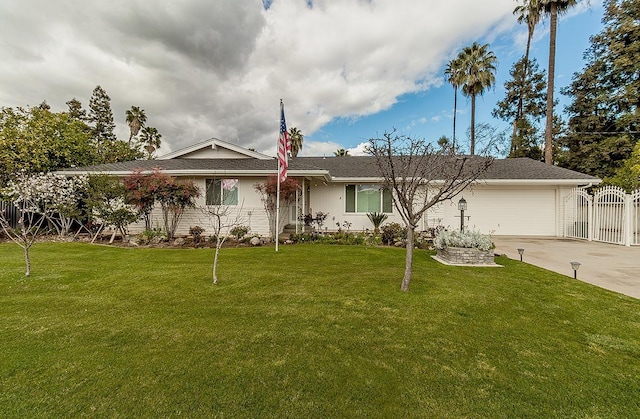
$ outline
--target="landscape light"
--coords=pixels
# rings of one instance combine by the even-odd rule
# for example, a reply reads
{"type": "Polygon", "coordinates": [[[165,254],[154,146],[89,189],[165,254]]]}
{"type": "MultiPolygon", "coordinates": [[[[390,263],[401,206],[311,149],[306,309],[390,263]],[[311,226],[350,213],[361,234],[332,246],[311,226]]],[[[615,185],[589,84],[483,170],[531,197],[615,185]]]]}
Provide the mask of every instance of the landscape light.
{"type": "Polygon", "coordinates": [[[523,259],[523,254],[525,249],[521,248],[518,248],[517,250],[520,256],[520,260],[522,263],[523,259]]]}
{"type": "Polygon", "coordinates": [[[580,262],[570,262],[572,268],[574,272],[574,279],[577,279],[577,271],[579,268],[581,264],[580,262]]]}

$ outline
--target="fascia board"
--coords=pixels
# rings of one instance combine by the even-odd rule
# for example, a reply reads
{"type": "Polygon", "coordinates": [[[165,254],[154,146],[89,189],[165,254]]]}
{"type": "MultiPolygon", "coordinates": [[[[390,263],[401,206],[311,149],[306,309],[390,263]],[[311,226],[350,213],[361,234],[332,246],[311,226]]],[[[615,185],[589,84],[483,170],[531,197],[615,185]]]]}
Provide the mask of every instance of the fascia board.
{"type": "Polygon", "coordinates": [[[591,184],[596,185],[600,184],[603,180],[599,179],[481,179],[476,182],[486,185],[505,186],[583,186],[591,184]]]}

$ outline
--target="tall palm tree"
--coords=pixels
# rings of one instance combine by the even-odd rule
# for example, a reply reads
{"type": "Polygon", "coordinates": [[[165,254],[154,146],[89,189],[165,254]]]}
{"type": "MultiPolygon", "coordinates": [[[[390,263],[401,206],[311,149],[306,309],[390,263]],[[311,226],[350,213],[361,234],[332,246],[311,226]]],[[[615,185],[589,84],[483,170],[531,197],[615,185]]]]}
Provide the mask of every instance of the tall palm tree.
{"type": "Polygon", "coordinates": [[[447,65],[445,69],[445,74],[447,77],[447,81],[453,86],[454,90],[454,102],[453,125],[453,134],[451,148],[455,154],[456,138],[456,127],[457,105],[457,96],[458,88],[463,84],[464,80],[463,64],[459,56],[451,60],[447,65]]]}
{"type": "Polygon", "coordinates": [[[129,145],[131,145],[132,140],[139,132],[145,125],[147,118],[144,110],[136,106],[132,106],[131,109],[125,111],[126,117],[126,121],[130,129],[129,145]]]}
{"type": "Polygon", "coordinates": [[[295,127],[291,127],[289,130],[289,134],[291,145],[291,157],[297,157],[298,153],[302,148],[303,140],[303,135],[300,130],[295,127]]]}
{"type": "Polygon", "coordinates": [[[140,141],[147,153],[147,159],[153,159],[153,153],[160,147],[162,135],[158,132],[157,128],[145,126],[142,130],[140,141]]]}
{"type": "MultiPolygon", "coordinates": [[[[517,6],[512,13],[517,16],[517,23],[526,23],[528,31],[528,35],[524,59],[525,57],[524,63],[522,80],[527,80],[531,64],[529,60],[531,43],[535,29],[540,20],[542,12],[541,0],[523,0],[523,4],[517,6]]],[[[513,152],[520,123],[523,114],[524,90],[520,94],[514,123],[511,150],[513,152]]]]}
{"type": "Polygon", "coordinates": [[[334,155],[337,157],[345,157],[349,156],[349,152],[343,148],[341,148],[334,152],[334,155]]]}
{"type": "Polygon", "coordinates": [[[549,61],[547,75],[548,75],[547,90],[546,122],[545,131],[545,148],[544,155],[546,164],[553,165],[553,117],[555,65],[557,22],[558,14],[562,14],[577,4],[577,0],[540,0],[540,4],[543,9],[545,14],[549,15],[550,19],[549,50],[549,61]]]}
{"type": "Polygon", "coordinates": [[[472,45],[463,49],[458,57],[462,61],[463,75],[462,93],[466,96],[471,97],[471,101],[470,154],[475,155],[475,115],[476,97],[483,94],[486,89],[492,87],[495,83],[495,75],[497,68],[497,59],[494,53],[488,50],[490,44],[481,45],[475,42],[472,45]]]}

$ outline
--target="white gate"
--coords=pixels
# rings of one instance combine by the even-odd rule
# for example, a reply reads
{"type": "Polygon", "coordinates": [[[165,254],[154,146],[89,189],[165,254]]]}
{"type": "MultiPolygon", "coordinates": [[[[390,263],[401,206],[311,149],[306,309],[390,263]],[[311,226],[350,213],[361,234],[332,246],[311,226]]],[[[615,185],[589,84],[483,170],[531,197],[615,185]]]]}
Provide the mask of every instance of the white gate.
{"type": "Polygon", "coordinates": [[[569,237],[591,240],[591,233],[590,224],[592,208],[592,197],[583,189],[576,188],[571,191],[565,199],[564,212],[564,236],[569,237]]]}
{"type": "Polygon", "coordinates": [[[630,209],[630,239],[631,245],[640,245],[640,190],[636,190],[630,197],[629,201],[630,203],[629,207],[630,209]]]}
{"type": "Polygon", "coordinates": [[[625,203],[626,193],[620,188],[613,186],[606,186],[597,190],[594,195],[594,211],[593,236],[594,240],[611,243],[625,245],[625,203]]]}
{"type": "Polygon", "coordinates": [[[640,190],[636,190],[631,194],[627,194],[623,189],[613,186],[605,186],[595,191],[594,195],[590,196],[584,189],[578,188],[572,190],[565,199],[564,206],[564,236],[568,237],[591,240],[623,245],[640,245],[640,190]]]}

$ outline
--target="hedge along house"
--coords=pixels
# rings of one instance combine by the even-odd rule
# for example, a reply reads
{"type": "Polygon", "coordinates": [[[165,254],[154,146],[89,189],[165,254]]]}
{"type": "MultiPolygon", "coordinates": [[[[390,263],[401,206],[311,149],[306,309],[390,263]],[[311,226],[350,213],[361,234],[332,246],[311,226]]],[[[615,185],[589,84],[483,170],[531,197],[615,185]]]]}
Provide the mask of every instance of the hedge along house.
{"type": "MultiPolygon", "coordinates": [[[[563,201],[574,188],[599,184],[601,179],[526,158],[495,160],[487,172],[461,195],[467,202],[464,225],[487,234],[506,235],[559,236],[563,234],[563,201]]],[[[156,160],[141,160],[107,164],[65,170],[61,172],[69,175],[102,173],[123,177],[137,170],[150,173],[157,170],[180,179],[193,180],[203,193],[197,202],[198,206],[223,204],[229,206],[233,217],[240,216],[241,224],[248,226],[253,234],[269,236],[268,218],[259,193],[253,187],[277,172],[277,159],[218,139],[211,139],[171,153],[156,160]]],[[[381,189],[382,181],[374,158],[370,156],[347,156],[343,157],[302,157],[290,158],[288,176],[298,181],[301,187],[298,202],[290,207],[284,217],[284,224],[296,224],[302,214],[328,213],[323,229],[334,230],[348,225],[351,230],[374,229],[366,213],[383,212],[389,215],[387,222],[403,222],[393,206],[391,192],[381,189]]],[[[457,201],[442,203],[431,209],[423,219],[419,230],[442,226],[449,228],[460,228],[460,214],[457,201]]],[[[207,220],[200,211],[190,210],[183,218],[176,234],[186,235],[191,227],[197,225],[207,229],[207,220]]],[[[132,233],[144,230],[144,224],[139,223],[131,226],[132,233]]],[[[153,214],[154,221],[161,225],[159,212],[153,214]]]]}

